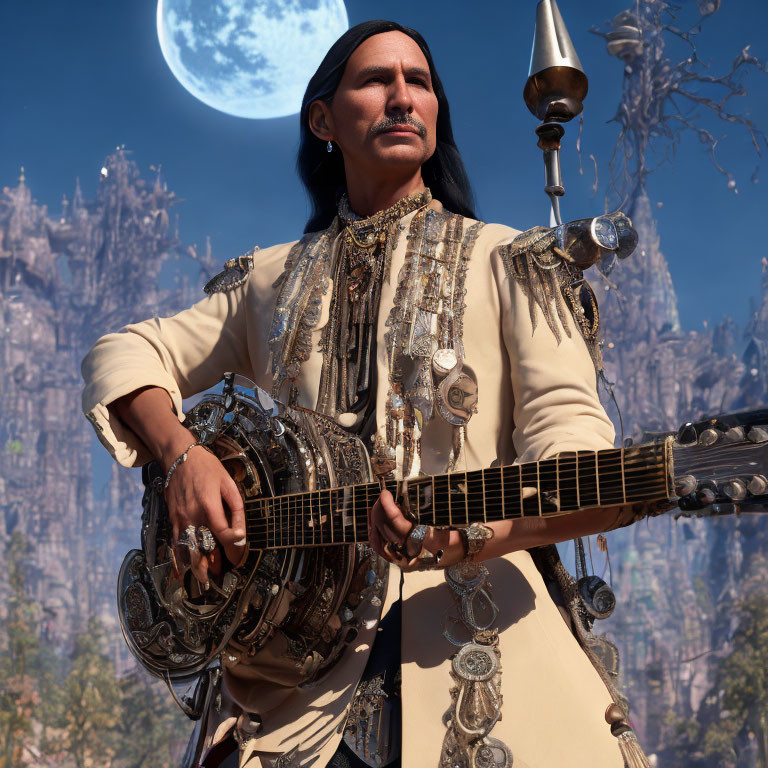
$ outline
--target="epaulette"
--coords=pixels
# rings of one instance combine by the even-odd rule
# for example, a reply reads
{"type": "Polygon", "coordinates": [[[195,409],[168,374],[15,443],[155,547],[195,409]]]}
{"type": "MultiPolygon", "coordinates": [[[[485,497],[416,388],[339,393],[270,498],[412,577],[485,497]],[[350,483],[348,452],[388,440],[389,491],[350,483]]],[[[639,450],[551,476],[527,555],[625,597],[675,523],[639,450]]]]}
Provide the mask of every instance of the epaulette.
{"type": "Polygon", "coordinates": [[[204,292],[208,295],[230,291],[244,283],[254,268],[254,255],[259,249],[257,245],[252,250],[245,254],[227,261],[224,265],[224,269],[209,280],[204,287],[204,292]]]}
{"type": "Polygon", "coordinates": [[[565,314],[569,311],[586,342],[597,370],[601,371],[602,363],[599,341],[599,312],[595,295],[582,273],[606,255],[612,254],[619,259],[627,258],[636,248],[638,237],[629,218],[619,210],[602,216],[568,222],[553,228],[535,227],[520,234],[510,243],[500,247],[500,254],[509,280],[517,282],[527,297],[532,328],[536,328],[538,306],[555,338],[561,342],[561,329],[571,336],[565,314]]]}

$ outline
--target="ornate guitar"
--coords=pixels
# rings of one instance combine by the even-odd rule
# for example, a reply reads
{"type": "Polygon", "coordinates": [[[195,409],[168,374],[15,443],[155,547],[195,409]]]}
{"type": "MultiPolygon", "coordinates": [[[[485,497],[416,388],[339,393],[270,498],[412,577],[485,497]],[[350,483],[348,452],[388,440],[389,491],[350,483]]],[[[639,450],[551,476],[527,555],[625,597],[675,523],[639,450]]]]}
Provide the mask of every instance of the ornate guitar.
{"type": "MultiPolygon", "coordinates": [[[[173,684],[192,681],[219,658],[224,665],[245,661],[257,667],[260,679],[290,687],[312,680],[329,667],[356,635],[362,609],[380,605],[387,566],[367,545],[367,511],[381,493],[363,444],[324,415],[274,402],[262,389],[235,386],[235,375],[227,374],[222,394],[207,396],[188,412],[186,426],[212,449],[235,480],[244,500],[247,536],[245,559],[202,590],[190,573],[177,568],[171,547],[171,527],[163,494],[163,474],[157,464],[145,465],[141,549],[128,552],[118,580],[119,613],[126,641],[135,657],[149,672],[173,684]]],[[[686,425],[676,434],[650,444],[596,452],[580,451],[537,462],[412,479],[399,498],[422,523],[440,526],[464,526],[472,522],[561,515],[593,507],[640,503],[662,510],[679,505],[684,514],[724,514],[762,509],[768,498],[768,411],[753,411],[686,425]]],[[[180,702],[190,716],[199,716],[200,703],[180,702]]],[[[397,495],[397,485],[393,480],[386,485],[397,495]]]]}

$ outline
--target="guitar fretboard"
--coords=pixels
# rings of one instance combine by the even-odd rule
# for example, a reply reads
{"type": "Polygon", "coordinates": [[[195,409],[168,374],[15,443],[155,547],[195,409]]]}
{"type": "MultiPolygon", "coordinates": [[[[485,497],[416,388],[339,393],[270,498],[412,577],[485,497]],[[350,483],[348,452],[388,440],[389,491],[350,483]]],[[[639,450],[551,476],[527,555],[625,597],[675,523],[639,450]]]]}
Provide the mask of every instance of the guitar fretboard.
{"type": "MultiPolygon", "coordinates": [[[[612,449],[596,452],[583,451],[564,454],[542,461],[410,479],[404,489],[393,480],[384,485],[424,524],[447,527],[465,526],[471,523],[569,514],[584,509],[669,499],[670,493],[664,444],[660,443],[624,449],[612,449]]],[[[307,547],[367,542],[368,538],[367,514],[381,493],[378,482],[262,498],[250,501],[245,505],[248,546],[252,549],[307,547]]]]}

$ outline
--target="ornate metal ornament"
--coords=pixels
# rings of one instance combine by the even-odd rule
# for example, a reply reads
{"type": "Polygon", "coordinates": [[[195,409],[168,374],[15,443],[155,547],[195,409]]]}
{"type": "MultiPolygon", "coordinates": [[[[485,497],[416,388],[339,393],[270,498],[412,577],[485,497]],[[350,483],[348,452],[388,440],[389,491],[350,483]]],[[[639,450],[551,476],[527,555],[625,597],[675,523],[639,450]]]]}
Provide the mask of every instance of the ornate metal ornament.
{"type": "Polygon", "coordinates": [[[453,659],[453,670],[456,675],[474,682],[484,682],[491,679],[499,669],[499,661],[495,653],[491,651],[489,647],[480,645],[476,643],[470,643],[462,647],[453,659]]]}
{"type": "Polygon", "coordinates": [[[536,329],[538,322],[538,310],[542,313],[550,330],[560,343],[563,331],[570,337],[570,330],[566,312],[570,313],[586,342],[597,370],[603,368],[599,345],[599,310],[593,291],[583,276],[583,271],[609,253],[624,258],[632,253],[637,243],[637,236],[628,218],[621,211],[607,215],[565,223],[553,228],[535,227],[520,234],[511,243],[500,248],[500,253],[510,284],[518,283],[527,299],[532,328],[536,329]]]}
{"type": "Polygon", "coordinates": [[[195,532],[198,545],[201,551],[207,553],[212,552],[216,546],[216,542],[210,529],[205,526],[198,526],[195,532]]]}
{"type": "Polygon", "coordinates": [[[292,248],[286,260],[284,272],[274,285],[279,289],[268,342],[271,351],[273,381],[272,396],[279,399],[285,381],[291,382],[287,401],[292,404],[297,398],[296,383],[302,363],[308,359],[312,349],[311,332],[320,319],[322,297],[328,290],[331,271],[332,244],[338,234],[339,228],[338,219],[325,231],[307,235],[292,248]]]}
{"type": "Polygon", "coordinates": [[[229,291],[245,283],[254,267],[254,255],[259,249],[257,245],[249,252],[237,258],[228,260],[225,264],[223,270],[208,281],[204,287],[204,292],[209,295],[216,293],[221,293],[229,291]]]}
{"type": "Polygon", "coordinates": [[[402,479],[418,474],[420,467],[420,437],[423,426],[435,413],[454,426],[453,446],[449,458],[449,467],[453,467],[458,460],[463,442],[463,431],[477,405],[477,384],[471,371],[462,372],[464,357],[463,339],[464,286],[468,262],[483,224],[477,221],[464,231],[464,219],[454,214],[427,209],[412,219],[404,263],[400,271],[393,307],[387,320],[387,346],[389,365],[386,436],[379,448],[385,445],[394,452],[396,459],[395,474],[402,479]]]}
{"type": "Polygon", "coordinates": [[[451,674],[454,684],[451,690],[452,705],[447,716],[447,728],[440,759],[440,768],[511,768],[513,761],[512,753],[504,743],[489,734],[501,717],[501,670],[498,631],[491,628],[499,610],[492,599],[487,567],[480,564],[465,561],[446,569],[446,582],[455,594],[459,609],[459,617],[448,617],[444,629],[445,638],[461,648],[452,659],[451,674]],[[462,640],[455,635],[458,627],[468,639],[462,640]]]}
{"type": "Polygon", "coordinates": [[[339,204],[340,240],[333,267],[333,290],[328,321],[322,336],[323,365],[318,408],[341,422],[349,420],[349,426],[359,426],[352,418],[364,411],[370,392],[370,376],[378,315],[383,277],[389,273],[391,257],[400,229],[400,219],[405,215],[422,209],[432,200],[430,191],[426,189],[403,198],[390,208],[363,220],[351,213],[347,196],[343,196],[339,204]]]}
{"type": "Polygon", "coordinates": [[[400,698],[400,674],[399,668],[393,680],[388,679],[388,672],[384,671],[366,680],[361,681],[356,690],[347,720],[343,740],[359,759],[372,768],[382,768],[392,763],[400,753],[400,724],[394,720],[400,712],[393,705],[393,701],[400,698]]]}

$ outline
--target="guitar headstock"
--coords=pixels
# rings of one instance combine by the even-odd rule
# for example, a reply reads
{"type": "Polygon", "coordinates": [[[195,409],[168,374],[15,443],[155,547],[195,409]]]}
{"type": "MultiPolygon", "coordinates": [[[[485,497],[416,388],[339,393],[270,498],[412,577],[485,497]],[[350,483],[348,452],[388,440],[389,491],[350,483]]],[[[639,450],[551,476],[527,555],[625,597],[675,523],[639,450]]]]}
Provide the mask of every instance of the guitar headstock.
{"type": "Polygon", "coordinates": [[[689,516],[704,516],[768,510],[768,409],[725,415],[695,423],[687,423],[680,428],[672,444],[674,491],[683,514],[689,516]]]}

